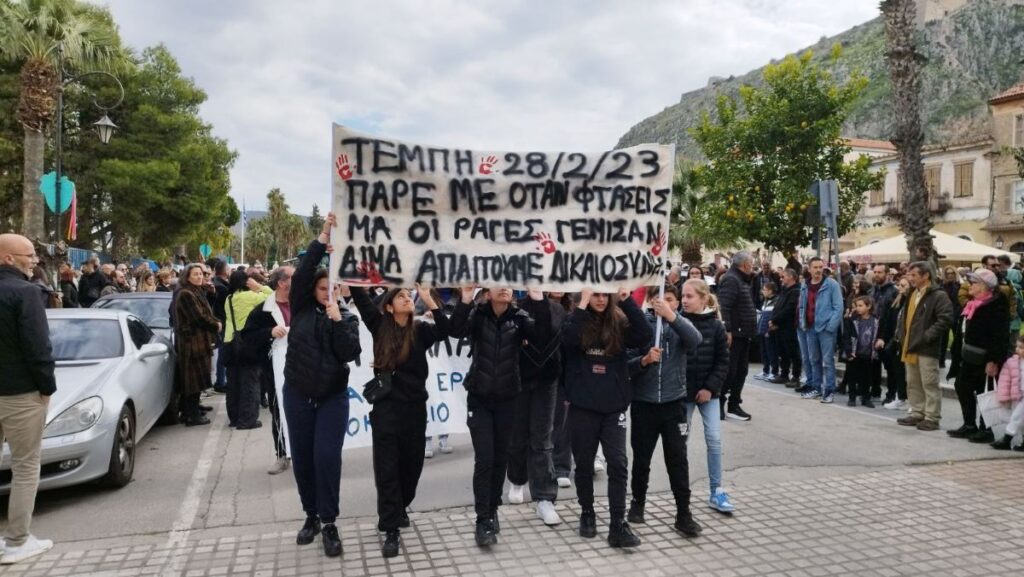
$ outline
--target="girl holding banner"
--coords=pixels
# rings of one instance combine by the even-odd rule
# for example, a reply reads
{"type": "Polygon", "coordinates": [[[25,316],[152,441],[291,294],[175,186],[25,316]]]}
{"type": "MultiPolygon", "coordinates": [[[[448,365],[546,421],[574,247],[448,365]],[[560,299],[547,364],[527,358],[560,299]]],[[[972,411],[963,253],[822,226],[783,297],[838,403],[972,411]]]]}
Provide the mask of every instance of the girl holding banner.
{"type": "Polygon", "coordinates": [[[373,369],[376,377],[388,383],[374,402],[370,415],[373,444],[374,478],[377,492],[378,528],[387,534],[381,551],[384,557],[398,556],[400,544],[400,528],[410,526],[406,510],[414,498],[424,462],[423,440],[427,424],[426,404],[428,397],[426,386],[428,371],[427,350],[438,341],[448,339],[448,318],[428,290],[419,290],[418,294],[433,318],[433,323],[415,319],[414,299],[409,290],[397,288],[387,290],[376,307],[364,287],[352,286],[350,291],[361,317],[372,335],[374,352],[373,369]]]}
{"type": "Polygon", "coordinates": [[[283,402],[288,429],[293,469],[303,509],[308,516],[296,539],[298,545],[310,544],[321,531],[325,555],[334,557],[342,555],[342,547],[335,521],[339,513],[341,465],[341,453],[349,416],[348,382],[349,372],[348,363],[358,358],[361,352],[357,317],[347,311],[342,312],[331,294],[327,269],[318,266],[328,250],[329,234],[336,221],[335,214],[329,213],[319,237],[311,242],[293,276],[289,299],[291,322],[288,333],[289,343],[286,356],[283,402]]]}
{"type": "Polygon", "coordinates": [[[454,311],[451,321],[451,335],[457,338],[470,337],[474,357],[463,386],[467,391],[467,422],[474,449],[474,465],[473,486],[476,516],[475,539],[479,546],[494,545],[500,530],[497,515],[506,474],[515,410],[515,400],[521,389],[520,374],[520,349],[524,340],[542,343],[547,340],[550,327],[550,310],[540,289],[531,289],[526,304],[530,311],[519,308],[513,304],[513,293],[509,288],[490,289],[488,302],[472,306],[475,287],[463,287],[461,300],[454,311]]]}
{"type": "Polygon", "coordinates": [[[626,450],[627,411],[632,395],[629,375],[627,349],[637,349],[650,345],[654,335],[641,310],[625,290],[617,295],[583,290],[579,304],[566,321],[562,331],[566,394],[570,404],[568,419],[573,456],[576,464],[576,487],[581,509],[579,533],[584,538],[596,537],[596,521],[593,489],[594,461],[599,443],[607,460],[609,505],[611,520],[607,542],[613,547],[636,547],[641,541],[631,530],[625,520],[628,465],[626,450]]]}

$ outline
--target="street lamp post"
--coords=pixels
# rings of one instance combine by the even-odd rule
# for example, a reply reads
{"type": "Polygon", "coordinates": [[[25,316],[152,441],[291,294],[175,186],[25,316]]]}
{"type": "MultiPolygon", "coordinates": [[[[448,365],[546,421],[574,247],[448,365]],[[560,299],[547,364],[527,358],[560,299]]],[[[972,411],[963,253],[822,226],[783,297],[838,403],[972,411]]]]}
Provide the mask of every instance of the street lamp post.
{"type": "Polygon", "coordinates": [[[115,82],[119,90],[120,94],[116,102],[109,106],[102,106],[93,94],[93,104],[103,113],[103,117],[93,124],[102,143],[107,145],[117,126],[112,122],[107,113],[121,104],[124,98],[124,88],[119,79],[111,73],[103,71],[91,71],[74,76],[67,74],[64,69],[63,49],[62,44],[58,44],[58,64],[57,68],[58,76],[58,87],[56,117],[55,144],[55,186],[56,242],[59,244],[63,242],[62,215],[61,207],[62,181],[63,172],[62,167],[63,100],[64,87],[89,76],[100,75],[108,77],[115,82]]]}

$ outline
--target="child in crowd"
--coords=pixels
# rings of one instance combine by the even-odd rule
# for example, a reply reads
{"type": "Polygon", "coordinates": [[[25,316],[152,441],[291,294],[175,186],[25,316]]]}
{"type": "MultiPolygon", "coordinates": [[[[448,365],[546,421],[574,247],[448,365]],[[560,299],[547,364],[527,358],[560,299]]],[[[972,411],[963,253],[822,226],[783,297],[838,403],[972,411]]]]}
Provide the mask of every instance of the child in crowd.
{"type": "Polygon", "coordinates": [[[721,416],[718,398],[729,369],[729,351],[725,327],[719,316],[716,298],[704,280],[691,278],[684,283],[681,300],[685,318],[692,322],[702,336],[702,341],[697,347],[687,351],[686,375],[687,389],[686,403],[687,421],[692,426],[692,416],[695,409],[700,410],[707,453],[708,478],[710,486],[709,507],[724,514],[732,514],[735,510],[722,486],[722,448],[720,427],[721,416]]]}
{"type": "Polygon", "coordinates": [[[878,320],[873,315],[873,299],[868,296],[856,296],[853,301],[853,314],[851,320],[851,329],[843,340],[847,361],[847,369],[849,377],[848,388],[849,395],[848,406],[855,406],[859,394],[862,406],[869,408],[875,408],[870,393],[875,385],[872,381],[874,372],[872,368],[876,360],[875,342],[878,336],[878,320]]]}
{"type": "Polygon", "coordinates": [[[762,290],[763,301],[762,306],[758,313],[757,333],[759,337],[761,346],[760,350],[763,364],[762,372],[753,378],[760,380],[767,381],[779,375],[779,354],[775,334],[769,330],[769,322],[778,299],[777,294],[777,285],[773,282],[768,282],[763,285],[762,290]]]}
{"type": "MultiPolygon", "coordinates": [[[[1021,378],[1024,367],[1024,336],[1019,336],[1016,342],[1015,353],[1004,364],[998,378],[997,395],[998,400],[1008,406],[1012,406],[1013,410],[1003,438],[990,445],[997,450],[1007,450],[1011,448],[1014,437],[1024,432],[1024,402],[1020,402],[1024,394],[1024,383],[1021,378]]],[[[1024,451],[1024,442],[1012,448],[1018,451],[1024,451]]]]}

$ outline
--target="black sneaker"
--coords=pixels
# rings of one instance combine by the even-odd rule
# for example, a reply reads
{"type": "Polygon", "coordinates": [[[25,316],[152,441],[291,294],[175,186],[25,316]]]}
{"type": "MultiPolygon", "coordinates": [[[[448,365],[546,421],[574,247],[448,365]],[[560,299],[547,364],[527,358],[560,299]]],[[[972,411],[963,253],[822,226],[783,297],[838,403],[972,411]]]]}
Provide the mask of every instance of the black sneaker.
{"type": "Polygon", "coordinates": [[[862,406],[866,408],[875,408],[875,406],[874,402],[872,398],[866,398],[862,400],[861,405],[862,406]]]}
{"type": "Polygon", "coordinates": [[[342,555],[342,546],[336,525],[333,523],[328,523],[323,526],[321,535],[324,552],[327,557],[337,557],[342,555]]]}
{"type": "Polygon", "coordinates": [[[767,381],[773,384],[782,384],[784,385],[790,382],[788,378],[780,376],[775,376],[767,381]]]}
{"type": "Polygon", "coordinates": [[[946,431],[947,435],[954,438],[968,438],[978,432],[978,429],[974,426],[965,424],[957,429],[951,430],[946,431]]]}
{"type": "Polygon", "coordinates": [[[644,515],[644,510],[645,506],[644,502],[632,499],[627,516],[627,520],[632,523],[641,524],[645,524],[644,515]]]}
{"type": "Polygon", "coordinates": [[[1001,450],[1011,450],[1012,436],[1010,435],[1004,435],[1003,438],[998,441],[991,443],[991,445],[994,449],[1001,450]]]}
{"type": "Polygon", "coordinates": [[[485,518],[477,520],[475,530],[475,540],[478,546],[484,547],[494,545],[497,541],[496,537],[493,530],[493,522],[489,519],[485,518]]]}
{"type": "Polygon", "coordinates": [[[588,538],[596,537],[596,514],[592,511],[585,511],[580,514],[579,534],[581,537],[588,538]]]}
{"type": "Polygon", "coordinates": [[[855,407],[857,403],[856,402],[856,397],[851,397],[848,399],[847,406],[850,407],[855,407]]]}
{"type": "Polygon", "coordinates": [[[499,518],[498,515],[497,510],[492,512],[491,516],[492,530],[495,535],[499,535],[501,531],[499,518]]]}
{"type": "Polygon", "coordinates": [[[698,536],[702,532],[702,527],[693,519],[692,515],[689,511],[677,513],[676,520],[674,524],[674,528],[690,538],[698,536]]]}
{"type": "Polygon", "coordinates": [[[639,537],[633,533],[627,522],[621,521],[611,525],[607,539],[609,546],[616,548],[622,548],[635,547],[640,545],[641,541],[639,537]]]}
{"type": "Polygon", "coordinates": [[[387,532],[385,540],[382,549],[382,556],[386,558],[396,557],[399,553],[401,539],[399,530],[395,529],[387,532]]]}
{"type": "Polygon", "coordinates": [[[213,406],[199,404],[199,408],[201,412],[210,412],[214,410],[213,406]]]}
{"type": "Polygon", "coordinates": [[[981,444],[982,443],[989,443],[994,442],[994,435],[991,429],[986,429],[984,430],[979,430],[974,434],[968,437],[969,442],[981,444]]]}
{"type": "Polygon", "coordinates": [[[736,406],[728,409],[726,416],[730,419],[742,421],[751,421],[751,416],[747,413],[739,406],[736,406]]]}
{"type": "Polygon", "coordinates": [[[403,512],[400,520],[399,527],[402,528],[409,528],[411,525],[411,523],[407,512],[403,512]]]}
{"type": "Polygon", "coordinates": [[[200,414],[189,418],[185,421],[185,426],[188,427],[207,425],[209,425],[211,421],[206,417],[200,414]]]}
{"type": "Polygon", "coordinates": [[[298,533],[296,539],[296,543],[299,545],[306,545],[312,543],[315,538],[321,531],[321,523],[317,517],[307,517],[307,518],[303,526],[298,533]]]}

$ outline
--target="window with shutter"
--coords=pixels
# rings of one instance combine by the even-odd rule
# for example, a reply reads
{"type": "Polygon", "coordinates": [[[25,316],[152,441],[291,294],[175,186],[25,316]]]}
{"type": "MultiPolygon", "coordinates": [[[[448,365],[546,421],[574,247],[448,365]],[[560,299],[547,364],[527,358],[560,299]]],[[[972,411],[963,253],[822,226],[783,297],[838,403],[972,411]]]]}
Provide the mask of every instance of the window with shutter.
{"type": "Polygon", "coordinates": [[[974,161],[961,163],[954,165],[954,196],[960,198],[973,196],[973,171],[974,161]]]}

